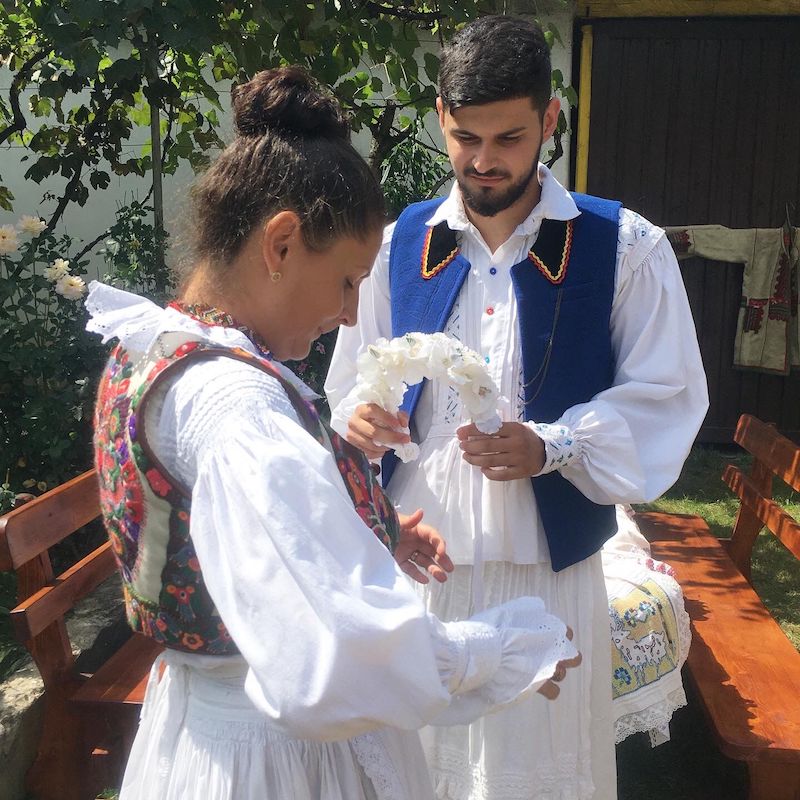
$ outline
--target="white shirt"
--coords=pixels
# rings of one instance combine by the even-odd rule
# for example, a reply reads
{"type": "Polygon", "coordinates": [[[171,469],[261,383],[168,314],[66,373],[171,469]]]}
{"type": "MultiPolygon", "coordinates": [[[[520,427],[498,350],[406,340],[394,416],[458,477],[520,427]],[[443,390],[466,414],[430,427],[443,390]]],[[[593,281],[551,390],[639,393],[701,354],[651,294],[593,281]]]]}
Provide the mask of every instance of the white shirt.
{"type": "MultiPolygon", "coordinates": [[[[551,426],[534,425],[545,441],[548,459],[544,471],[555,469],[555,451],[568,454],[558,468],[588,499],[601,504],[641,502],[659,497],[676,479],[708,407],[707,388],[692,317],[677,261],[663,231],[627,209],[621,209],[610,333],[616,367],[612,386],[588,402],[570,408],[551,426]]],[[[448,386],[426,384],[415,415],[414,432],[422,450],[418,461],[397,466],[389,491],[403,512],[424,508],[427,522],[441,530],[455,563],[473,563],[477,524],[481,526],[483,559],[534,564],[550,559],[530,480],[499,482],[484,479],[480,471],[463,461],[454,432],[464,421],[456,392],[448,386]],[[479,516],[473,515],[473,495],[479,493],[479,516]]],[[[461,252],[472,265],[444,331],[483,355],[504,400],[499,410],[503,421],[522,419],[519,398],[522,373],[517,308],[509,269],[524,259],[536,240],[542,219],[568,220],[580,214],[572,198],[545,166],[539,165],[540,203],[493,254],[465,213],[457,185],[427,222],[430,227],[444,220],[458,235],[461,252]]],[[[389,287],[389,257],[393,226],[388,226],[371,277],[361,284],[359,320],[354,328],[341,328],[325,388],[332,410],[332,426],[342,434],[358,401],[353,398],[357,353],[380,337],[391,338],[391,311],[389,287]]]]}

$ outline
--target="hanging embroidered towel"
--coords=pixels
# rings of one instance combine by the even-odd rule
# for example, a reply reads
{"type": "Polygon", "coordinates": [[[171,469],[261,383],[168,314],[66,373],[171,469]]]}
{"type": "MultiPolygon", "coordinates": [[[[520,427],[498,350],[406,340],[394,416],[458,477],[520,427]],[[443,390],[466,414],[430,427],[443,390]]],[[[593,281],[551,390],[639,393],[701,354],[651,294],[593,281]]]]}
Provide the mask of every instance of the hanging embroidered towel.
{"type": "Polygon", "coordinates": [[[744,264],[742,291],[734,348],[734,365],[739,368],[752,369],[774,374],[787,375],[791,368],[800,367],[800,330],[798,326],[798,274],[800,270],[800,229],[789,227],[770,229],[732,229],[718,225],[667,227],[667,235],[679,259],[697,256],[719,261],[744,264]]]}

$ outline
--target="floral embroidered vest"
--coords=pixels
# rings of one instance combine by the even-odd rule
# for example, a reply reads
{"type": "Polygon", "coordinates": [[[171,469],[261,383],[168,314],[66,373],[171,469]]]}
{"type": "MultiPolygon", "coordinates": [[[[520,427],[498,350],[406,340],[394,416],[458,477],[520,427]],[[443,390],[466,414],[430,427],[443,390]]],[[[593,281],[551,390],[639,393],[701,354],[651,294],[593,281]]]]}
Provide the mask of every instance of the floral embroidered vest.
{"type": "Polygon", "coordinates": [[[277,371],[266,358],[257,357],[242,349],[218,347],[192,340],[189,333],[162,334],[157,344],[159,353],[134,364],[122,346],[114,348],[100,384],[95,415],[95,460],[99,481],[102,514],[122,578],[127,617],[131,628],[173,649],[216,655],[230,655],[238,651],[208,592],[190,534],[192,494],[159,463],[144,436],[143,423],[149,392],[169,375],[196,360],[224,356],[250,363],[280,381],[307,432],[333,453],[346,488],[361,519],[390,550],[395,549],[400,526],[393,506],[385,495],[366,457],[322,422],[314,408],[277,371]]]}

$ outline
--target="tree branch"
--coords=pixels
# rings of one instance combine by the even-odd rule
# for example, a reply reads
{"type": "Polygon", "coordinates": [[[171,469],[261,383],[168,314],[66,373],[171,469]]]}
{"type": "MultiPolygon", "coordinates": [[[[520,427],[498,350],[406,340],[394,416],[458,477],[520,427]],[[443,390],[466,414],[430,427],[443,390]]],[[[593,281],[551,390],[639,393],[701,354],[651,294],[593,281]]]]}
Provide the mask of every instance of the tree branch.
{"type": "Polygon", "coordinates": [[[413,21],[422,22],[431,25],[445,18],[444,14],[440,12],[421,12],[402,6],[396,6],[386,5],[370,0],[363,4],[365,8],[371,11],[376,15],[382,14],[388,16],[392,16],[405,21],[413,21]]]}
{"type": "Polygon", "coordinates": [[[440,188],[449,180],[454,177],[454,172],[451,168],[446,174],[444,174],[428,192],[426,195],[425,199],[429,200],[435,197],[440,188]]]}
{"type": "MultiPolygon", "coordinates": [[[[52,232],[63,214],[71,199],[71,195],[80,183],[82,171],[88,162],[88,155],[83,157],[70,178],[65,188],[64,194],[60,197],[55,211],[48,222],[45,231],[52,232]]],[[[105,119],[106,114],[116,98],[116,88],[111,91],[108,97],[103,96],[96,109],[94,119],[84,128],[84,135],[87,151],[91,145],[91,141],[97,129],[105,119]]]]}
{"type": "Polygon", "coordinates": [[[394,105],[388,104],[380,114],[376,122],[368,124],[373,137],[368,158],[370,165],[375,173],[379,174],[381,164],[385,156],[392,147],[387,147],[387,141],[391,141],[391,132],[394,119],[397,110],[394,105]]]}
{"type": "MultiPolygon", "coordinates": [[[[175,115],[175,107],[171,103],[168,110],[168,128],[164,140],[162,150],[161,166],[162,172],[166,161],[168,151],[173,143],[172,138],[172,132],[175,115]]],[[[88,244],[81,249],[73,258],[76,263],[99,243],[99,242],[110,234],[111,228],[109,227],[88,244]]],[[[153,184],[151,183],[150,187],[140,205],[146,205],[153,193],[153,184]]]]}
{"type": "Polygon", "coordinates": [[[26,80],[35,65],[52,50],[42,49],[35,52],[20,68],[14,77],[9,90],[9,102],[13,112],[13,121],[0,132],[0,145],[16,133],[21,133],[26,127],[26,119],[21,109],[19,98],[22,82],[26,80]]]}
{"type": "MultiPolygon", "coordinates": [[[[427,143],[418,138],[417,137],[416,143],[421,147],[428,150],[433,153],[439,156],[448,157],[447,152],[439,148],[432,144],[427,143]]],[[[393,128],[393,131],[398,134],[403,133],[403,131],[399,129],[393,128]]]]}
{"type": "MultiPolygon", "coordinates": [[[[76,263],[99,243],[103,239],[111,233],[111,226],[105,230],[87,245],[82,248],[72,259],[76,263]]],[[[145,205],[149,200],[153,191],[152,183],[150,188],[141,203],[141,205],[145,205]]]]}

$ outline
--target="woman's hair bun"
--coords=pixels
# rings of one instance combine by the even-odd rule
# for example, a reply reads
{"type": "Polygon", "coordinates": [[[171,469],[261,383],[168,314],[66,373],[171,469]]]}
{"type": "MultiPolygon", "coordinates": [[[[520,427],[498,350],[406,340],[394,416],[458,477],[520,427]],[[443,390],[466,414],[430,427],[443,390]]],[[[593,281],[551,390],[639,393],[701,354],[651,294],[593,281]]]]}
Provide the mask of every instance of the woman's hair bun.
{"type": "Polygon", "coordinates": [[[249,81],[232,88],[232,101],[235,127],[239,135],[247,137],[262,136],[270,132],[279,132],[332,139],[348,139],[350,132],[347,121],[336,99],[328,94],[304,68],[294,66],[265,70],[258,73],[249,81]]]}

